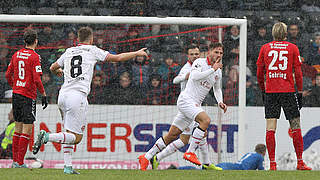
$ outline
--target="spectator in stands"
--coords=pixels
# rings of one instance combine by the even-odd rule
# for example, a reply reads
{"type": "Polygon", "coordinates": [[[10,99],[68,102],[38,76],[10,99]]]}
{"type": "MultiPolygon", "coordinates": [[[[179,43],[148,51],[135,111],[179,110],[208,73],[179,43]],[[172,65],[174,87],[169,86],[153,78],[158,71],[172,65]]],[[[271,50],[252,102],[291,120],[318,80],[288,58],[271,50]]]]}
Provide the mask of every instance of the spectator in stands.
{"type": "Polygon", "coordinates": [[[248,48],[248,59],[247,64],[253,72],[253,74],[257,74],[255,73],[256,69],[256,59],[258,58],[259,52],[255,50],[256,48],[258,49],[262,48],[260,47],[273,39],[272,38],[268,32],[267,33],[266,23],[260,23],[256,25],[256,30],[249,39],[248,41],[252,42],[252,45],[250,42],[250,47],[255,47],[253,48],[248,48]]]}
{"type": "Polygon", "coordinates": [[[233,25],[230,30],[230,32],[228,32],[224,38],[223,42],[225,49],[224,54],[225,54],[223,63],[224,63],[225,68],[226,66],[230,66],[238,64],[239,48],[240,31],[238,26],[237,25],[233,25]]]}
{"type": "Polygon", "coordinates": [[[5,72],[9,63],[10,63],[9,50],[8,48],[4,47],[5,48],[0,48],[0,72],[5,72]]]}
{"type": "MultiPolygon", "coordinates": [[[[253,82],[252,77],[248,76],[246,78],[246,105],[249,106],[256,106],[258,104],[257,101],[257,97],[260,91],[257,88],[253,82]]],[[[261,102],[260,105],[262,105],[261,102]]]]}
{"type": "Polygon", "coordinates": [[[148,62],[144,56],[136,56],[136,57],[131,66],[132,82],[135,86],[139,88],[146,89],[148,86],[150,76],[152,72],[152,68],[148,63],[148,62]]]}
{"type": "Polygon", "coordinates": [[[149,82],[149,87],[146,93],[146,98],[144,103],[142,104],[153,105],[159,105],[164,103],[165,102],[164,100],[163,91],[161,87],[161,76],[157,74],[152,74],[150,80],[151,78],[150,84],[149,82]]]}
{"type": "MultiPolygon", "coordinates": [[[[118,51],[120,52],[124,52],[133,51],[142,47],[143,46],[145,41],[139,40],[131,42],[125,42],[118,45],[118,51]]],[[[141,37],[139,32],[141,27],[137,25],[131,25],[128,30],[126,36],[122,37],[120,37],[118,41],[123,41],[137,39],[141,37]]]]}
{"type": "Polygon", "coordinates": [[[310,90],[306,90],[309,91],[305,94],[307,94],[304,98],[304,106],[316,107],[320,107],[320,95],[319,97],[320,93],[320,74],[317,74],[316,79],[315,86],[313,86],[310,90]]]}
{"type": "Polygon", "coordinates": [[[238,96],[239,78],[239,66],[237,65],[233,65],[230,69],[228,73],[228,76],[226,81],[225,88],[223,88],[224,101],[228,106],[237,105],[238,105],[238,96]]]}
{"type": "Polygon", "coordinates": [[[0,140],[1,144],[0,151],[0,159],[12,159],[12,141],[13,135],[15,131],[15,122],[13,116],[13,111],[12,108],[8,114],[8,118],[9,122],[4,132],[0,134],[1,139],[0,140]]]}
{"type": "Polygon", "coordinates": [[[56,40],[55,33],[54,35],[53,30],[51,26],[51,25],[48,24],[47,26],[46,24],[42,31],[39,32],[39,39],[41,39],[41,41],[39,41],[39,46],[46,46],[44,45],[54,46],[53,44],[56,40]]]}
{"type": "Polygon", "coordinates": [[[174,62],[173,56],[168,54],[164,59],[164,61],[160,66],[157,71],[157,72],[162,78],[162,82],[164,85],[164,87],[166,87],[170,85],[171,82],[172,84],[173,78],[177,76],[180,70],[180,66],[174,62]]]}
{"type": "MultiPolygon", "coordinates": [[[[43,76],[42,74],[41,78],[47,97],[48,103],[52,104],[56,104],[57,103],[58,91],[57,86],[53,84],[53,83],[51,79],[51,74],[47,72],[43,71],[43,76]]],[[[41,103],[41,97],[37,96],[37,102],[40,103],[41,103]]]]}
{"type": "Polygon", "coordinates": [[[107,102],[107,104],[111,104],[128,105],[132,105],[141,104],[142,95],[137,87],[136,87],[131,83],[130,74],[127,72],[125,72],[120,75],[119,84],[116,84],[111,87],[107,88],[106,94],[107,94],[106,98],[107,102]]]}
{"type": "Polygon", "coordinates": [[[104,104],[106,99],[105,88],[104,84],[103,83],[103,77],[102,73],[104,72],[98,72],[96,71],[93,78],[91,86],[91,91],[88,97],[88,100],[90,104],[104,104]]]}
{"type": "Polygon", "coordinates": [[[301,57],[305,57],[307,52],[306,48],[307,48],[306,44],[308,44],[308,42],[301,34],[301,28],[300,23],[297,22],[299,21],[293,21],[289,24],[288,29],[288,39],[287,41],[292,43],[298,46],[300,54],[301,57]]]}
{"type": "MultiPolygon", "coordinates": [[[[50,65],[56,61],[56,60],[60,58],[60,57],[65,51],[65,49],[61,48],[63,49],[60,49],[56,50],[56,52],[50,55],[52,56],[48,59],[48,62],[50,65]]],[[[64,81],[63,77],[53,76],[52,79],[53,82],[52,83],[58,87],[59,90],[62,85],[64,81]]],[[[43,69],[46,69],[44,66],[43,69]]],[[[48,68],[49,70],[49,67],[48,68]]]]}
{"type": "Polygon", "coordinates": [[[308,55],[307,64],[312,65],[320,65],[320,32],[315,32],[317,33],[314,33],[313,41],[310,44],[309,49],[308,47],[309,52],[308,55]]]}
{"type": "Polygon", "coordinates": [[[70,29],[68,29],[67,32],[67,36],[66,38],[68,39],[63,40],[58,43],[59,46],[61,46],[61,48],[68,48],[76,45],[77,43],[77,35],[76,31],[72,28],[70,29]]]}
{"type": "Polygon", "coordinates": [[[119,62],[104,62],[102,65],[102,72],[104,72],[105,76],[105,80],[104,84],[107,86],[111,85],[118,82],[119,75],[123,72],[127,71],[127,70],[123,65],[123,63],[119,62]]]}
{"type": "Polygon", "coordinates": [[[302,7],[301,5],[301,10],[304,12],[320,12],[320,7],[315,4],[316,2],[316,0],[304,0],[303,3],[302,7]]]}

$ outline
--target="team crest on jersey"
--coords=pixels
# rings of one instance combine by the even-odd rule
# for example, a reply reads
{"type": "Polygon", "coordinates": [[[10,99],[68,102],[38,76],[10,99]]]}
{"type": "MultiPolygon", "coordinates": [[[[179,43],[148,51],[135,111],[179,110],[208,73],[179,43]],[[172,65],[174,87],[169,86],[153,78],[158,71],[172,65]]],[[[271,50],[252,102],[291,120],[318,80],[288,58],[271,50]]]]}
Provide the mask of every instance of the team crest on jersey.
{"type": "Polygon", "coordinates": [[[200,64],[196,64],[195,66],[196,68],[200,68],[201,67],[200,64]]]}
{"type": "Polygon", "coordinates": [[[216,82],[219,78],[219,76],[217,74],[215,77],[216,82]]]}
{"type": "Polygon", "coordinates": [[[35,67],[36,72],[42,72],[42,69],[40,65],[35,67]]]}

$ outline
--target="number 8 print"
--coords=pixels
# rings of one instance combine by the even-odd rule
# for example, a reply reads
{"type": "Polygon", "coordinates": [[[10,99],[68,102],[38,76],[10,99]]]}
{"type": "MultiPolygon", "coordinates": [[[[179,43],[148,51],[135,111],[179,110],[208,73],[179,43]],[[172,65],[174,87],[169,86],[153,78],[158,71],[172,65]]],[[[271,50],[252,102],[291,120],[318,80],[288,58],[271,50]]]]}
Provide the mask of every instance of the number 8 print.
{"type": "Polygon", "coordinates": [[[82,74],[82,66],[81,68],[82,60],[82,56],[78,55],[79,56],[74,56],[71,60],[71,67],[70,71],[72,79],[73,78],[75,78],[82,74]]]}

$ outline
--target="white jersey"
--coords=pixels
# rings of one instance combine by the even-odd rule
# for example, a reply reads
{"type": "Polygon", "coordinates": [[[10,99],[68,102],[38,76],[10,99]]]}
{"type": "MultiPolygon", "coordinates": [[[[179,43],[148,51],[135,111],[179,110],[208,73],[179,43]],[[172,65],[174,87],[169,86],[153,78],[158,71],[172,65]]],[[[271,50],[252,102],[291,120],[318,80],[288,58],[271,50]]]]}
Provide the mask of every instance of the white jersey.
{"type": "Polygon", "coordinates": [[[179,98],[182,97],[188,97],[190,98],[200,105],[201,105],[206,96],[209,92],[212,87],[214,87],[214,92],[216,99],[218,103],[222,102],[222,92],[220,86],[222,77],[222,73],[221,69],[217,69],[215,72],[207,58],[199,58],[193,62],[192,67],[189,78],[185,90],[180,94],[179,98]]]}
{"type": "Polygon", "coordinates": [[[181,88],[181,92],[185,89],[187,82],[187,80],[185,78],[188,73],[190,73],[192,66],[192,64],[188,61],[182,68],[179,73],[178,76],[177,76],[173,79],[173,83],[175,84],[179,84],[180,83],[181,88]]]}
{"type": "Polygon", "coordinates": [[[68,48],[64,54],[56,61],[63,68],[64,78],[64,83],[61,88],[60,93],[66,91],[73,90],[80,91],[88,95],[90,92],[90,88],[93,75],[94,67],[97,61],[104,61],[107,56],[108,56],[109,52],[92,45],[79,45],[79,46],[68,48]]]}

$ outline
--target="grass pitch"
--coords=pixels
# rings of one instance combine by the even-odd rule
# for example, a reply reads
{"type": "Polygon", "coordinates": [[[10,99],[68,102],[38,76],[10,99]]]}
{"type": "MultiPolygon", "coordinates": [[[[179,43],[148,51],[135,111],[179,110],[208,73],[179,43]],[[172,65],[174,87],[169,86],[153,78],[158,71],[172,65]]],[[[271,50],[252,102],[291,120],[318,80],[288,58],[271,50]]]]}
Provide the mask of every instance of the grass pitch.
{"type": "Polygon", "coordinates": [[[133,170],[81,170],[83,169],[77,170],[82,174],[78,175],[64,175],[62,169],[32,169],[34,170],[26,169],[0,169],[0,179],[3,180],[59,180],[67,179],[78,180],[98,180],[102,179],[111,180],[200,180],[204,179],[221,180],[293,180],[320,180],[320,171],[217,171],[195,170],[149,170],[147,171],[133,170]]]}

